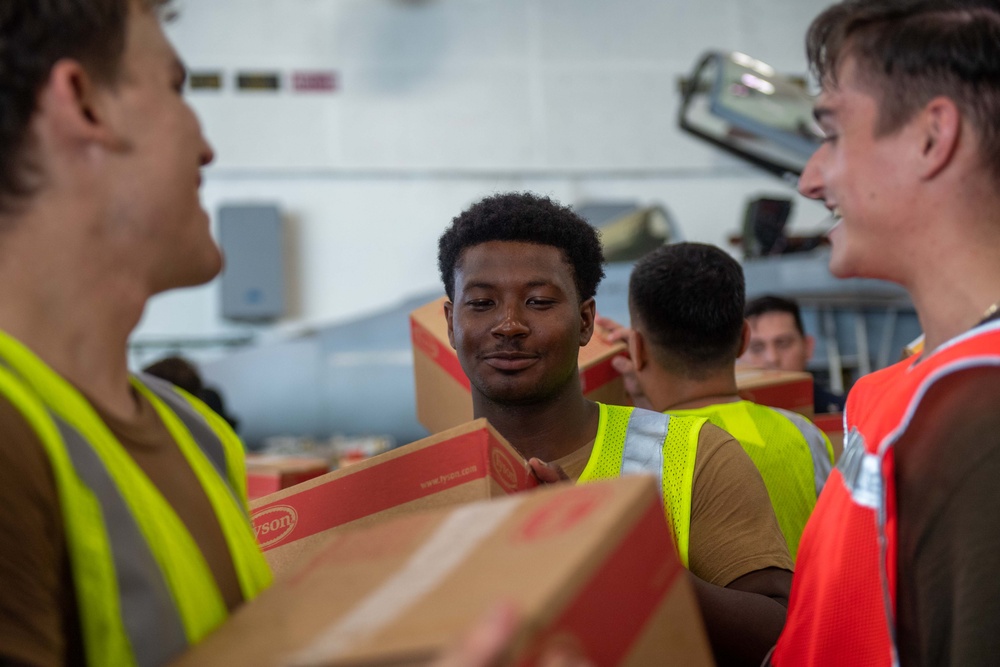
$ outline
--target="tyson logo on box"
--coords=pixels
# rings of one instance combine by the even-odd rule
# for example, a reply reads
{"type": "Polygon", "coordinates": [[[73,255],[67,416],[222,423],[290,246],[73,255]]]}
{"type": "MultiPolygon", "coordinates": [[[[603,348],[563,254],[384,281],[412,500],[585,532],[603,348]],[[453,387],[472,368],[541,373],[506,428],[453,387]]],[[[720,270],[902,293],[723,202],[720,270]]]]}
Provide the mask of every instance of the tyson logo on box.
{"type": "Polygon", "coordinates": [[[277,505],[264,508],[251,516],[251,521],[253,525],[255,536],[260,546],[265,549],[277,545],[293,531],[297,524],[298,517],[295,509],[286,505],[277,505]]]}
{"type": "Polygon", "coordinates": [[[508,454],[498,447],[493,447],[491,453],[491,460],[493,469],[495,472],[495,478],[505,490],[512,492],[518,489],[518,478],[517,469],[514,463],[510,458],[508,454]]]}

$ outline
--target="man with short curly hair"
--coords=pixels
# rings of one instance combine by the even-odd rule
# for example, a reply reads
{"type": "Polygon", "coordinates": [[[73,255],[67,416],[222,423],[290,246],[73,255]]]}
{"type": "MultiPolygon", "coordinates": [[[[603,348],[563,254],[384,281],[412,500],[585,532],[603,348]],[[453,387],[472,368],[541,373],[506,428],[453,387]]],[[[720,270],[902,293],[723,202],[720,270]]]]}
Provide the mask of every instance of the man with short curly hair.
{"type": "Polygon", "coordinates": [[[719,664],[758,664],[782,626],[792,563],[759,474],[736,440],[701,417],[669,417],[645,410],[594,403],[583,397],[578,368],[579,348],[588,342],[594,331],[596,289],[603,274],[603,254],[597,232],[569,209],[543,197],[528,193],[505,193],[486,198],[456,217],[439,242],[439,269],[450,300],[444,306],[449,338],[470,381],[475,418],[484,417],[528,458],[542,481],[558,481],[561,474],[584,481],[637,472],[652,474],[662,481],[664,507],[682,562],[689,567],[719,664]]]}

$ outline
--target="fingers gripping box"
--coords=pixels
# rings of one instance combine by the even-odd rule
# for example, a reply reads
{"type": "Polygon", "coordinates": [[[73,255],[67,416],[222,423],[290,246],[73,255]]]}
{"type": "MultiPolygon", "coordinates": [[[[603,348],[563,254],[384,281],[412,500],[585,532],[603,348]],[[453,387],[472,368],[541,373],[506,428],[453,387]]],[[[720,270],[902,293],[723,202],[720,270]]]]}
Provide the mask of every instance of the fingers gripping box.
{"type": "MultiPolygon", "coordinates": [[[[432,434],[469,421],[473,416],[470,382],[462,369],[455,351],[449,343],[444,308],[447,297],[442,297],[413,311],[410,316],[411,338],[413,347],[417,410],[417,418],[432,434]]],[[[584,394],[588,399],[615,405],[631,405],[620,374],[612,368],[611,361],[617,355],[628,353],[625,343],[608,344],[599,331],[595,332],[587,346],[580,348],[579,359],[580,377],[584,394]]]]}
{"type": "Polygon", "coordinates": [[[521,617],[502,664],[533,666],[552,644],[568,645],[596,665],[709,665],[712,661],[694,596],[674,551],[657,486],[651,477],[636,476],[578,486],[561,484],[541,490],[449,509],[408,515],[361,528],[336,531],[314,557],[245,607],[178,664],[185,665],[424,665],[440,655],[498,600],[513,602],[521,617]]]}
{"type": "Polygon", "coordinates": [[[328,531],[345,525],[370,522],[405,512],[454,505],[506,495],[537,486],[537,481],[523,457],[482,418],[250,502],[251,520],[257,539],[276,575],[280,575],[293,563],[305,557],[322,542],[328,531]]]}

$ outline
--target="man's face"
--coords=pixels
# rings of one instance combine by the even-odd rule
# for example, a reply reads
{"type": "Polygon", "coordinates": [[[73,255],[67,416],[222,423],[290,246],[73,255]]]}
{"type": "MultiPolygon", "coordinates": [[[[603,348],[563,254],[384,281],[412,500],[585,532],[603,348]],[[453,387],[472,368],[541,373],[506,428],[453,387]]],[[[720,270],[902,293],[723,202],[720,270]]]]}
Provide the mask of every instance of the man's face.
{"type": "Polygon", "coordinates": [[[892,257],[885,251],[906,239],[906,223],[912,219],[905,209],[908,199],[906,184],[907,151],[915,145],[909,135],[913,129],[909,124],[893,134],[875,138],[879,111],[877,99],[857,82],[855,59],[848,57],[840,68],[837,89],[825,88],[817,101],[815,114],[827,138],[808,162],[799,181],[799,190],[804,196],[824,201],[837,221],[829,236],[832,244],[830,271],[838,277],[862,276],[892,278],[895,273],[890,265],[892,257]]]}
{"type": "Polygon", "coordinates": [[[739,361],[755,367],[791,371],[805,371],[813,350],[815,340],[811,337],[802,335],[796,327],[794,318],[791,314],[783,312],[769,312],[748,319],[750,330],[750,337],[747,349],[739,361]]]}
{"type": "Polygon", "coordinates": [[[565,261],[561,250],[552,246],[519,242],[491,241],[467,248],[462,253],[455,270],[454,302],[445,305],[449,339],[475,392],[493,402],[504,405],[529,405],[543,402],[567,390],[580,391],[577,372],[579,348],[588,342],[593,332],[594,300],[579,303],[571,266],[565,261]]]}
{"type": "Polygon", "coordinates": [[[117,140],[108,162],[115,169],[107,175],[114,193],[108,224],[116,248],[138,266],[152,293],[175,287],[204,283],[221,270],[221,255],[210,234],[208,217],[200,202],[201,168],[213,159],[212,151],[202,134],[197,118],[182,96],[185,71],[176,53],[167,40],[155,15],[140,9],[133,2],[127,27],[127,40],[118,83],[105,91],[107,120],[117,140]]]}

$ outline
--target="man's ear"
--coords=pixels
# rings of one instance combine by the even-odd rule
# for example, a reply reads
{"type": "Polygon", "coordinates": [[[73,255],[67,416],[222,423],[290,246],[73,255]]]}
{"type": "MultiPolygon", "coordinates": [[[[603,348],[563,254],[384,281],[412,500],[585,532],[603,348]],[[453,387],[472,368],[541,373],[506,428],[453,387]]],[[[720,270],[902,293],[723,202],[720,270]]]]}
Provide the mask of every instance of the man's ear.
{"type": "Polygon", "coordinates": [[[580,303],[580,315],[581,319],[580,338],[580,347],[587,345],[593,335],[595,327],[596,309],[596,300],[592,297],[580,303]]]}
{"type": "Polygon", "coordinates": [[[921,139],[923,143],[920,153],[920,174],[923,179],[931,179],[939,173],[952,161],[959,143],[962,125],[962,115],[954,101],[946,97],[940,96],[929,101],[919,113],[917,119],[921,139]]]}
{"type": "Polygon", "coordinates": [[[648,341],[646,341],[644,336],[638,329],[633,326],[629,338],[629,354],[636,372],[644,370],[649,363],[649,354],[648,341]]]}
{"type": "Polygon", "coordinates": [[[99,85],[78,61],[65,58],[55,63],[49,73],[49,77],[38,96],[39,117],[48,121],[55,137],[75,143],[97,143],[114,148],[120,144],[107,121],[108,86],[99,85]]]}
{"type": "Polygon", "coordinates": [[[811,335],[806,335],[804,338],[807,355],[806,356],[806,361],[812,359],[814,353],[815,347],[815,338],[811,335]]]}
{"type": "Polygon", "coordinates": [[[738,351],[737,358],[743,357],[749,346],[751,334],[751,328],[748,320],[744,319],[742,328],[740,345],[738,351]]]}
{"type": "Polygon", "coordinates": [[[449,342],[453,349],[457,349],[455,345],[453,325],[453,303],[449,300],[444,302],[443,306],[444,308],[444,313],[447,324],[447,330],[449,342]]]}

